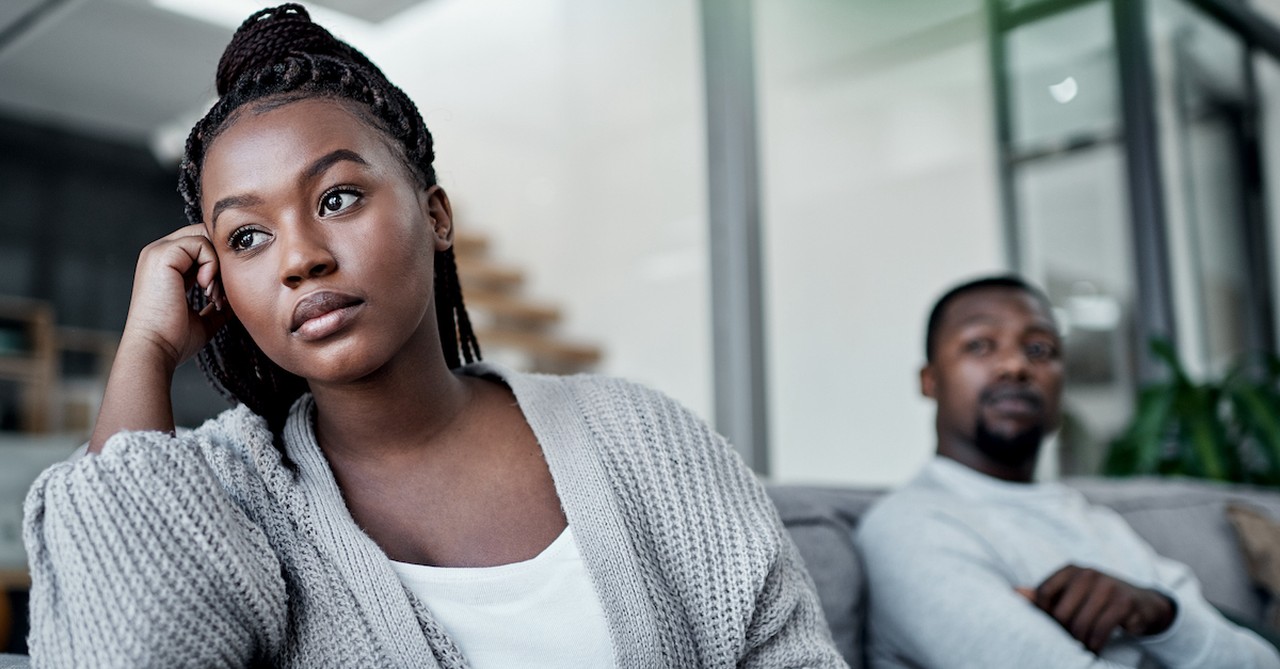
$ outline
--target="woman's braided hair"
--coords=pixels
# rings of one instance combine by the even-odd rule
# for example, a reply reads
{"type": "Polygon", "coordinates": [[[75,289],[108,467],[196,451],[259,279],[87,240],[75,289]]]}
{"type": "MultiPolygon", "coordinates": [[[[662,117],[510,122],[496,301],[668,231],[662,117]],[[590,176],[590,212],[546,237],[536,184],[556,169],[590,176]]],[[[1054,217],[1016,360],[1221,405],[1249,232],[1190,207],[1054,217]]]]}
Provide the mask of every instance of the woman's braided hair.
{"type": "MultiPolygon", "coordinates": [[[[220,98],[191,131],[180,168],[179,187],[190,223],[202,223],[200,179],[206,150],[248,103],[272,106],[306,98],[327,98],[350,101],[366,122],[389,137],[421,188],[435,186],[433,140],[414,103],[360,52],[311,21],[305,7],[291,3],[255,12],[238,28],[217,66],[216,87],[220,98]]],[[[264,418],[278,435],[293,402],[308,389],[305,381],[269,360],[238,321],[232,318],[199,353],[199,364],[216,389],[231,401],[239,401],[264,418]]],[[[452,248],[435,253],[435,303],[440,337],[447,365],[452,369],[480,359],[480,351],[463,302],[452,248]]],[[[202,291],[193,288],[188,298],[196,309],[206,303],[202,291]]]]}

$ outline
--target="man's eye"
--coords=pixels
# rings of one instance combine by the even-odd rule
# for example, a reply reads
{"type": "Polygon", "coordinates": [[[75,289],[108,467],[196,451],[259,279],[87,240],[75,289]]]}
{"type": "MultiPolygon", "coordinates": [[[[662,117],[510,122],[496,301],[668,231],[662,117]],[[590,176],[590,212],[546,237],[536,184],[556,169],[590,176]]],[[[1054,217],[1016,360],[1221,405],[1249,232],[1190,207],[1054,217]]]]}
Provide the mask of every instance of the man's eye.
{"type": "Polygon", "coordinates": [[[1057,357],[1057,346],[1046,342],[1033,342],[1026,347],[1026,353],[1029,358],[1038,360],[1051,359],[1057,357]]]}
{"type": "Polygon", "coordinates": [[[986,339],[974,339],[965,343],[964,350],[969,353],[982,354],[991,350],[992,344],[990,340],[986,339]]]}
{"type": "Polygon", "coordinates": [[[322,197],[320,205],[319,215],[323,217],[330,214],[337,213],[346,209],[358,201],[360,194],[352,190],[347,189],[345,190],[336,190],[328,192],[322,197]]]}
{"type": "Polygon", "coordinates": [[[261,230],[246,227],[235,230],[228,238],[228,246],[235,251],[247,251],[260,245],[266,241],[268,237],[267,233],[261,230]]]}

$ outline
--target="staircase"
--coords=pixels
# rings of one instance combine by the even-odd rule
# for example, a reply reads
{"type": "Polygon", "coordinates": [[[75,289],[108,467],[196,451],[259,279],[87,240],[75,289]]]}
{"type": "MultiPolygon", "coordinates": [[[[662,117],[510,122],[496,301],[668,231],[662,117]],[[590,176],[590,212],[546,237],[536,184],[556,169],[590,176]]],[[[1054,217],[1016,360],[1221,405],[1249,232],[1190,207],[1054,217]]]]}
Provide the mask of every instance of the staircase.
{"type": "Polygon", "coordinates": [[[569,341],[557,332],[556,326],[562,318],[562,311],[556,306],[531,300],[520,293],[526,277],[520,269],[491,259],[489,238],[481,233],[455,231],[454,243],[456,261],[465,304],[485,357],[524,371],[568,374],[591,370],[602,358],[602,350],[594,345],[569,341]]]}

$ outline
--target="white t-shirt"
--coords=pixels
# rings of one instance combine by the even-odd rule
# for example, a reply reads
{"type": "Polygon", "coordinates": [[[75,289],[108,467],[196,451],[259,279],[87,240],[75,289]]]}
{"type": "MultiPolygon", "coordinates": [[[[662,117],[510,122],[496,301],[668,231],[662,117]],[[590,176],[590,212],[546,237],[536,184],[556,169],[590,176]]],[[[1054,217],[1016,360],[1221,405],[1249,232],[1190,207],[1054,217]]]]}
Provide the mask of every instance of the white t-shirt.
{"type": "Polygon", "coordinates": [[[391,561],[400,580],[418,597],[455,641],[473,669],[515,668],[614,667],[614,656],[605,615],[569,527],[541,553],[528,561],[483,568],[443,568],[391,561]]]}

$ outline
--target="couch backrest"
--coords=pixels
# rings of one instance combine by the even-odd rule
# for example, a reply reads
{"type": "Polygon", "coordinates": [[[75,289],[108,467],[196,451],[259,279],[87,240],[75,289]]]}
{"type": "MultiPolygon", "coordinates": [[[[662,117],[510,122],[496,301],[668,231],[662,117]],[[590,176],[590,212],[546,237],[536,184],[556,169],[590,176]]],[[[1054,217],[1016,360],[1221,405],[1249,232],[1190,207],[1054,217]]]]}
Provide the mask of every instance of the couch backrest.
{"type": "Polygon", "coordinates": [[[1233,503],[1247,505],[1280,522],[1280,492],[1275,491],[1190,480],[1138,479],[1073,479],[1068,482],[1084,493],[1091,501],[1113,508],[1160,554],[1188,565],[1199,579],[1205,598],[1220,609],[1252,622],[1262,622],[1266,597],[1251,581],[1235,533],[1226,516],[1226,507],[1233,503]]]}
{"type": "MultiPolygon", "coordinates": [[[[1082,491],[1092,502],[1113,507],[1158,553],[1187,564],[1200,579],[1206,599],[1248,621],[1262,621],[1264,602],[1262,594],[1251,584],[1235,536],[1225,516],[1225,507],[1232,502],[1253,506],[1280,522],[1280,492],[1189,480],[1149,479],[1073,479],[1066,482],[1082,491]]],[[[772,486],[768,490],[814,581],[837,647],[854,669],[864,667],[862,653],[865,616],[864,574],[850,536],[862,514],[883,494],[884,490],[801,486],[772,486]]]]}

